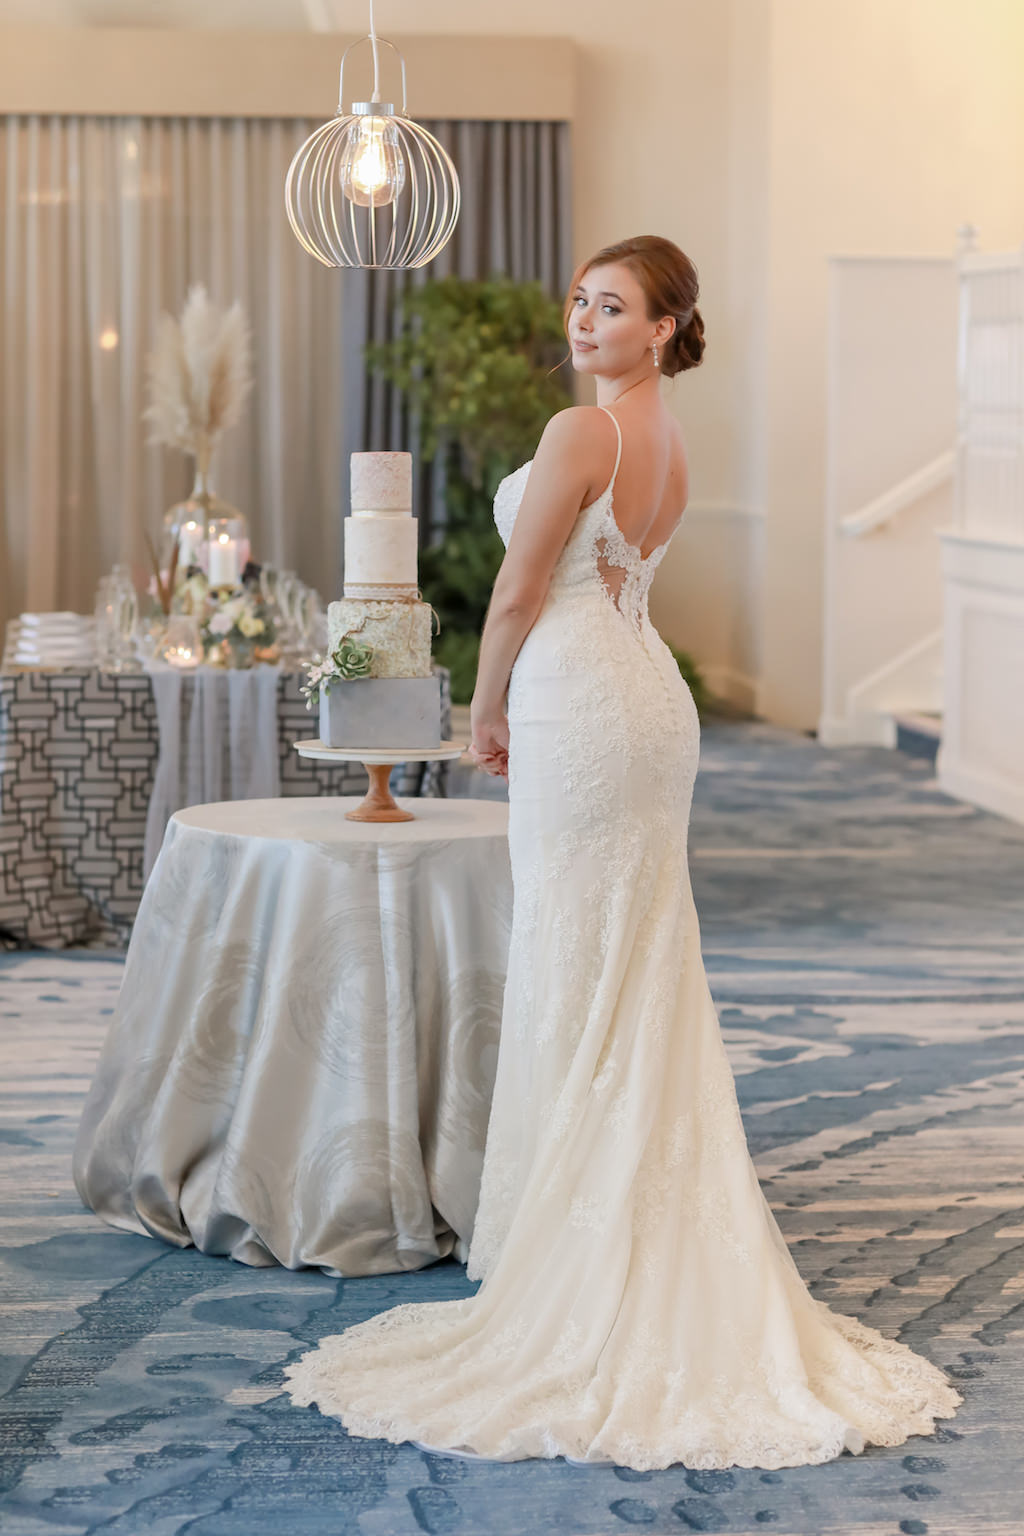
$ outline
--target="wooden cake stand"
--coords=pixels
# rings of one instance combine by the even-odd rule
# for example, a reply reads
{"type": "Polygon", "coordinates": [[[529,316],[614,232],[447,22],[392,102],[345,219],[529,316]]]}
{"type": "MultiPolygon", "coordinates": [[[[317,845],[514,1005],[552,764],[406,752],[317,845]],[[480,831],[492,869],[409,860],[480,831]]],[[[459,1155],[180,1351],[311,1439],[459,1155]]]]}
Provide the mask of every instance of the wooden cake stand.
{"type": "Polygon", "coordinates": [[[398,822],[416,819],[414,813],[399,806],[390,793],[389,779],[392,768],[399,763],[422,761],[438,761],[456,759],[466,750],[466,744],[448,741],[435,748],[412,749],[402,748],[383,750],[327,747],[319,738],[294,742],[295,749],[301,757],[329,761],[359,761],[365,766],[369,779],[369,789],[363,801],[354,809],[346,813],[346,819],[377,822],[398,822]]]}

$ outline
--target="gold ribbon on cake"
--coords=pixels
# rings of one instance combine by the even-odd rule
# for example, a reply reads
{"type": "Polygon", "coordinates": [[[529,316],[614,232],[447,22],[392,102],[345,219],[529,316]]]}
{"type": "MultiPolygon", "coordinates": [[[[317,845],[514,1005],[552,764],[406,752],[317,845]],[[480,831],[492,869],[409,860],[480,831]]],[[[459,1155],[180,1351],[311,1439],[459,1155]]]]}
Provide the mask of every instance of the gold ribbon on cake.
{"type": "Polygon", "coordinates": [[[440,634],[441,626],[440,618],[434,609],[432,605],[428,603],[433,619],[436,624],[435,634],[440,634]]]}
{"type": "MultiPolygon", "coordinates": [[[[380,601],[399,602],[411,604],[425,602],[420,589],[416,587],[411,590],[407,587],[391,586],[384,583],[360,583],[358,584],[346,584],[344,591],[345,598],[357,601],[380,601]]],[[[439,635],[441,627],[439,616],[431,604],[427,603],[435,625],[434,633],[439,635]]]]}
{"type": "MultiPolygon", "coordinates": [[[[414,637],[414,605],[425,604],[431,613],[433,633],[440,634],[441,626],[439,615],[430,603],[426,603],[418,587],[414,588],[411,592],[406,588],[401,590],[400,594],[393,597],[382,597],[382,593],[386,588],[386,584],[360,584],[352,589],[346,584],[345,591],[345,600],[364,601],[383,601],[406,604],[409,618],[405,640],[406,646],[411,650],[414,637]],[[375,594],[367,597],[363,592],[375,594]]],[[[366,614],[360,621],[346,629],[339,639],[359,633],[365,626],[370,616],[366,614]]]]}

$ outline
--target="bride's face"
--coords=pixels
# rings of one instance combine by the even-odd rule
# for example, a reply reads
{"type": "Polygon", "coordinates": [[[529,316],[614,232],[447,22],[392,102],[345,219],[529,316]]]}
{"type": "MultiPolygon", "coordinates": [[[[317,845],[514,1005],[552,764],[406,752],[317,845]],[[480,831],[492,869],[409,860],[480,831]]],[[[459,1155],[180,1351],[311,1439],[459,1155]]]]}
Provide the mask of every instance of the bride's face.
{"type": "Polygon", "coordinates": [[[618,377],[637,366],[647,354],[650,360],[652,342],[659,328],[648,316],[645,293],[626,265],[610,264],[589,268],[574,293],[568,321],[568,330],[574,369],[582,373],[618,377]]]}

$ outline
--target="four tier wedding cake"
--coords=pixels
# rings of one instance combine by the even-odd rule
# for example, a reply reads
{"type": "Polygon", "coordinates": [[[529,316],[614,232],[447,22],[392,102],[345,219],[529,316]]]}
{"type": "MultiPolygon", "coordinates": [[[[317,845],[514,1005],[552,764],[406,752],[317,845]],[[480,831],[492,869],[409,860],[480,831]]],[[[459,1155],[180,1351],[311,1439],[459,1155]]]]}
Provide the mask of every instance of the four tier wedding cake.
{"type": "Polygon", "coordinates": [[[327,746],[386,749],[440,746],[440,678],[431,671],[432,608],[419,596],[417,520],[412,516],[412,455],[406,452],[352,453],[350,462],[351,514],[344,520],[344,597],[328,605],[328,651],[333,657],[347,640],[372,648],[367,675],[336,679],[321,694],[320,737],[327,746]]]}

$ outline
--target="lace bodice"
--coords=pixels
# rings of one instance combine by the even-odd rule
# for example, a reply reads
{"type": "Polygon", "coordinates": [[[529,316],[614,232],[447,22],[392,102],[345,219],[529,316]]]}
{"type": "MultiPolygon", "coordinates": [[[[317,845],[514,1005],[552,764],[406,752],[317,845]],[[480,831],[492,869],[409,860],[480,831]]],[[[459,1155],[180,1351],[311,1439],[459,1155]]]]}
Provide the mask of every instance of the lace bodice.
{"type": "MultiPolygon", "coordinates": [[[[552,573],[548,599],[603,592],[640,632],[647,617],[648,596],[653,576],[673,536],[645,556],[625,538],[615,518],[613,506],[614,488],[622,452],[621,428],[613,413],[602,406],[614,423],[618,440],[615,463],[609,484],[597,499],[582,509],[552,573]]],[[[500,482],[494,501],[494,522],[506,548],[518,513],[533,460],[528,461],[500,482]]]]}

